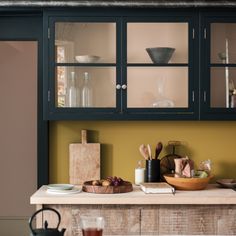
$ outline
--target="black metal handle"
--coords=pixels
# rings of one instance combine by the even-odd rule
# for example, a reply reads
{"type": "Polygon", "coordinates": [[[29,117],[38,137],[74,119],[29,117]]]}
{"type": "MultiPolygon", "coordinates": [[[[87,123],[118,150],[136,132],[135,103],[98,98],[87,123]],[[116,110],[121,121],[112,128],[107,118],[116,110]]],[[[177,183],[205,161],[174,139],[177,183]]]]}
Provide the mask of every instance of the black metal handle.
{"type": "Polygon", "coordinates": [[[37,211],[33,214],[29,220],[29,223],[30,229],[33,235],[36,235],[34,229],[32,227],[32,222],[36,215],[41,212],[44,211],[52,211],[56,213],[58,217],[58,223],[56,228],[54,229],[58,229],[59,226],[61,221],[61,217],[59,213],[59,212],[52,208],[41,208],[41,209],[37,211]]]}

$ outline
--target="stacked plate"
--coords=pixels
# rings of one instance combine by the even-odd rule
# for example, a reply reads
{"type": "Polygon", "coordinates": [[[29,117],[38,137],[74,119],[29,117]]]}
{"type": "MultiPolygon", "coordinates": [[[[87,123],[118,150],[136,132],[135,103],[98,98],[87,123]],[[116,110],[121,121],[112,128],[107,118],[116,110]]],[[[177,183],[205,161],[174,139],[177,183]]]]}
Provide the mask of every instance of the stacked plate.
{"type": "Polygon", "coordinates": [[[81,192],[81,188],[79,188],[73,185],[69,184],[51,184],[47,185],[47,193],[56,194],[73,194],[81,192]]]}

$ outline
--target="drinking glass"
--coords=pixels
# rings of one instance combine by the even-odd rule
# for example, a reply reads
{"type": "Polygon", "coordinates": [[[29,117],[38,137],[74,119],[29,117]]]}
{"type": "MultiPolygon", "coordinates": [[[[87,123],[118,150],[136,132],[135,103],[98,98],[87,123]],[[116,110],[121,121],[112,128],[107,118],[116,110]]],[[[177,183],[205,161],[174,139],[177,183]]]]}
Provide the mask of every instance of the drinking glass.
{"type": "Polygon", "coordinates": [[[80,225],[82,230],[83,236],[102,236],[104,227],[104,218],[100,216],[81,216],[80,219],[80,225]]]}

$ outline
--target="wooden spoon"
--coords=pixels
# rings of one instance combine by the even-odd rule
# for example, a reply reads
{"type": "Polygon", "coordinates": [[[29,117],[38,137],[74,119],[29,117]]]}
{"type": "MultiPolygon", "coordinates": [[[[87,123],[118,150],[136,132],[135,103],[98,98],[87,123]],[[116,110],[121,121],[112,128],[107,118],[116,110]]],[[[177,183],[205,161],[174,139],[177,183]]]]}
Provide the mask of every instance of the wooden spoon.
{"type": "Polygon", "coordinates": [[[147,147],[143,144],[141,144],[139,148],[139,150],[142,156],[147,160],[149,159],[149,156],[147,147]]]}
{"type": "Polygon", "coordinates": [[[155,159],[158,159],[160,153],[161,153],[163,146],[161,142],[158,142],[158,143],[155,150],[155,159]]]}
{"type": "Polygon", "coordinates": [[[151,148],[149,144],[147,144],[148,153],[150,161],[151,159],[152,161],[152,157],[151,148]]]}

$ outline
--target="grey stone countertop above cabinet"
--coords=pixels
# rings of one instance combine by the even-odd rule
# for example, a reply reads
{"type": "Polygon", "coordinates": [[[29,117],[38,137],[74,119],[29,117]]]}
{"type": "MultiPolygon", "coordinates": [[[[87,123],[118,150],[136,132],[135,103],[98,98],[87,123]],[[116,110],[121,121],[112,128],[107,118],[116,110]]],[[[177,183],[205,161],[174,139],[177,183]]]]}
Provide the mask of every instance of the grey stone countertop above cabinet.
{"type": "Polygon", "coordinates": [[[73,7],[77,6],[86,7],[169,7],[167,8],[176,7],[187,7],[185,8],[192,7],[236,7],[236,0],[218,0],[214,1],[210,0],[187,0],[183,1],[173,0],[119,0],[2,0],[0,2],[0,6],[11,7],[73,7]]]}

